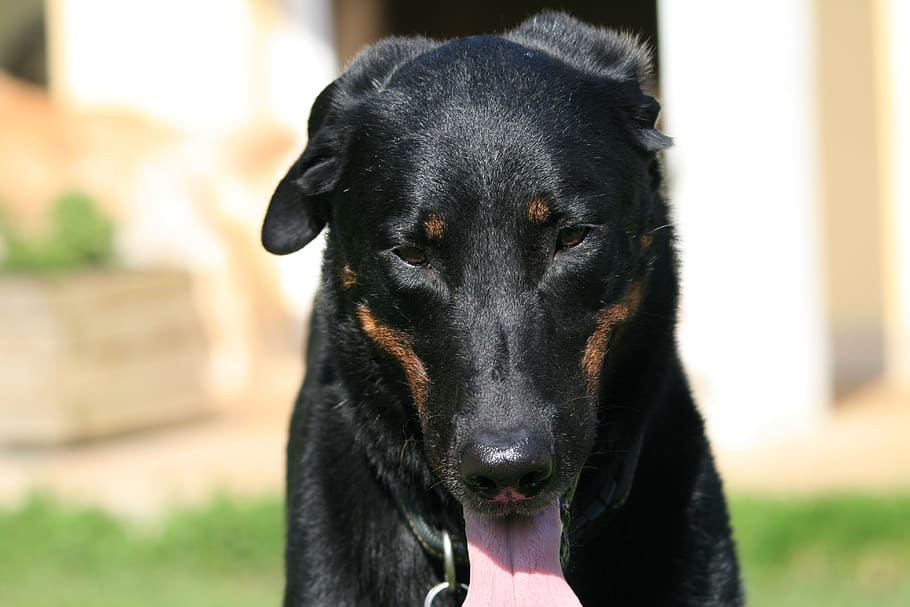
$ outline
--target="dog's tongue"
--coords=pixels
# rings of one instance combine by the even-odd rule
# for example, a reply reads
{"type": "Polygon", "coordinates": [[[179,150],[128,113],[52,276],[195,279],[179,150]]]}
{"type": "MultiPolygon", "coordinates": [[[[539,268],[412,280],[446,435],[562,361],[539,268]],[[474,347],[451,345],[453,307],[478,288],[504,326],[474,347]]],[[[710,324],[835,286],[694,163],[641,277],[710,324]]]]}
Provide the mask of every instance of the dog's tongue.
{"type": "Polygon", "coordinates": [[[470,584],[464,607],[582,607],[563,576],[559,558],[561,527],[558,503],[551,507],[534,517],[510,520],[491,519],[468,511],[464,513],[470,565],[470,584]]]}

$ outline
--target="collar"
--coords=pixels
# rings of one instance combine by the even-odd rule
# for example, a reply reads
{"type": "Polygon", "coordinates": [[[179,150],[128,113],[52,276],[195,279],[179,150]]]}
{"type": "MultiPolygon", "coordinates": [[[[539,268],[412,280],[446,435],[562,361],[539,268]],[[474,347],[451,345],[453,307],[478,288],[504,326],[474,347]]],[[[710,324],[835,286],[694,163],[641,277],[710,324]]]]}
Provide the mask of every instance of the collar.
{"type": "Polygon", "coordinates": [[[425,552],[431,556],[441,561],[445,559],[447,552],[446,540],[451,546],[451,553],[455,564],[467,566],[468,562],[467,546],[465,538],[461,534],[453,537],[444,530],[433,527],[419,514],[419,510],[410,498],[410,494],[399,485],[392,485],[390,489],[394,500],[399,510],[405,518],[413,534],[425,552]]]}

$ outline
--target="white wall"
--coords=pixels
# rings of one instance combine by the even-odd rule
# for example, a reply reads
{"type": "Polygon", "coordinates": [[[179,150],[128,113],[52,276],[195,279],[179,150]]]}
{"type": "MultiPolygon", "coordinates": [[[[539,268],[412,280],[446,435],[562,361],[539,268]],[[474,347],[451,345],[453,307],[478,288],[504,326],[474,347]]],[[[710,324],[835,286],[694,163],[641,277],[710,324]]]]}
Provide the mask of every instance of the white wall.
{"type": "Polygon", "coordinates": [[[329,0],[294,2],[296,23],[281,19],[277,4],[250,0],[157,0],[153,1],[93,0],[48,0],[51,48],[51,86],[57,97],[77,106],[126,108],[179,128],[196,131],[226,131],[258,118],[270,118],[302,130],[311,100],[334,75],[336,61],[332,44],[329,0]]]}
{"type": "Polygon", "coordinates": [[[675,147],[668,153],[668,172],[683,261],[683,290],[680,338],[684,359],[715,443],[726,449],[745,448],[806,430],[822,416],[830,399],[819,237],[819,196],[816,175],[815,87],[812,0],[767,0],[747,3],[724,0],[663,0],[659,1],[661,81],[665,131],[675,138],[675,147]]]}

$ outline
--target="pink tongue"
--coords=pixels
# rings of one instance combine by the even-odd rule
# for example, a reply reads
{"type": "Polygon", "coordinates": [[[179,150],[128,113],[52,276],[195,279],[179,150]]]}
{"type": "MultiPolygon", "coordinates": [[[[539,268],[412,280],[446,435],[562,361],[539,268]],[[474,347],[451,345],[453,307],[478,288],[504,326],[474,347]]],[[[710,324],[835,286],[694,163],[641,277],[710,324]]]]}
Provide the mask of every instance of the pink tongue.
{"type": "Polygon", "coordinates": [[[470,567],[470,582],[468,594],[462,607],[581,607],[580,603],[563,577],[559,556],[561,525],[558,503],[533,518],[509,520],[491,519],[469,511],[464,512],[470,567]]]}

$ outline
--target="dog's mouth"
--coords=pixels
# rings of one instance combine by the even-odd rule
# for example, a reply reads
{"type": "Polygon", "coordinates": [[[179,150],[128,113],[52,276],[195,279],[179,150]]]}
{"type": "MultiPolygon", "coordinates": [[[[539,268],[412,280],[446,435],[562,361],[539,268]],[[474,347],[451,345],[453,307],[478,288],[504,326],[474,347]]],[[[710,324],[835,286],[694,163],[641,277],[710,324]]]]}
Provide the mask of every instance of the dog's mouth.
{"type": "Polygon", "coordinates": [[[457,482],[457,496],[463,507],[471,576],[465,607],[494,607],[516,605],[558,607],[580,607],[580,603],[565,580],[560,559],[562,531],[561,508],[565,495],[556,479],[550,478],[545,487],[532,491],[507,486],[481,494],[477,490],[477,485],[470,482],[457,482]]]}
{"type": "Polygon", "coordinates": [[[466,607],[544,606],[549,607],[580,607],[580,603],[563,576],[561,558],[562,534],[561,503],[574,484],[577,472],[574,457],[568,457],[547,436],[516,432],[508,433],[479,432],[469,441],[452,447],[435,469],[452,496],[462,504],[470,572],[470,585],[465,603],[466,607]]]}
{"type": "Polygon", "coordinates": [[[484,607],[514,605],[560,607],[580,607],[580,603],[563,576],[560,558],[560,548],[562,528],[559,502],[555,499],[550,505],[529,516],[510,515],[498,518],[465,508],[464,515],[471,575],[471,581],[464,607],[484,607]]]}
{"type": "Polygon", "coordinates": [[[553,504],[564,500],[565,495],[551,490],[532,496],[528,496],[512,488],[505,488],[493,497],[487,498],[479,498],[473,494],[462,495],[459,499],[465,511],[471,511],[491,519],[517,519],[533,517],[547,509],[553,504]]]}

